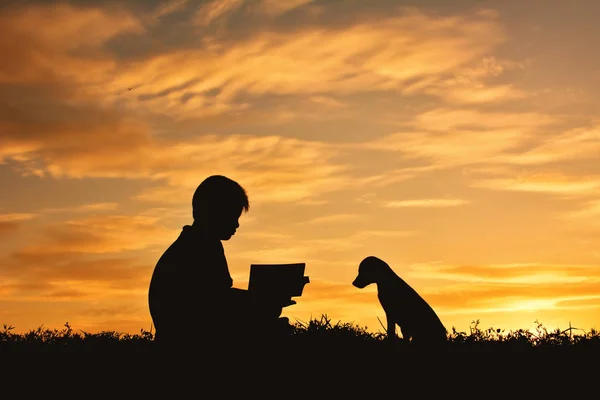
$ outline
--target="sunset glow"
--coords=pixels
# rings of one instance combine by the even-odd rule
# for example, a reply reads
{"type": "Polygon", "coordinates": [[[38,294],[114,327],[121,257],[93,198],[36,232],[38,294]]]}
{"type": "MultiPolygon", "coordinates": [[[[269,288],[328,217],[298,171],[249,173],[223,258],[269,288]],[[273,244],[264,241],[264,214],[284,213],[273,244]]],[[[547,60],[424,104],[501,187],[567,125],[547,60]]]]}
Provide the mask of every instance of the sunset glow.
{"type": "Polygon", "coordinates": [[[427,1],[212,0],[30,1],[0,4],[0,185],[0,322],[22,332],[39,327],[60,328],[67,322],[76,330],[135,332],[152,329],[147,299],[150,276],[159,256],[192,220],[191,199],[196,186],[210,174],[226,175],[247,188],[251,210],[242,216],[236,235],[224,245],[235,287],[247,288],[250,263],[305,263],[310,282],[296,304],[283,310],[293,323],[326,314],[334,321],[352,322],[382,332],[385,318],[373,285],[361,290],[351,286],[361,260],[372,254],[384,260],[431,304],[448,330],[466,331],[475,319],[483,326],[510,330],[533,328],[536,320],[548,328],[600,328],[600,55],[597,50],[600,1],[427,1]]]}

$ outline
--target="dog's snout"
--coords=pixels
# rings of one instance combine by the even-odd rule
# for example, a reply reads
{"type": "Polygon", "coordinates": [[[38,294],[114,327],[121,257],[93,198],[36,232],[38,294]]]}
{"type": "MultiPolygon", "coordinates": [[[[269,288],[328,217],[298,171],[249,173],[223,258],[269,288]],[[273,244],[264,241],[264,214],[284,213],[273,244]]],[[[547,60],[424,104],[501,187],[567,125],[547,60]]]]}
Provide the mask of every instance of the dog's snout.
{"type": "Polygon", "coordinates": [[[365,287],[370,283],[365,280],[364,280],[360,275],[356,277],[352,283],[352,285],[358,288],[363,288],[365,287]]]}

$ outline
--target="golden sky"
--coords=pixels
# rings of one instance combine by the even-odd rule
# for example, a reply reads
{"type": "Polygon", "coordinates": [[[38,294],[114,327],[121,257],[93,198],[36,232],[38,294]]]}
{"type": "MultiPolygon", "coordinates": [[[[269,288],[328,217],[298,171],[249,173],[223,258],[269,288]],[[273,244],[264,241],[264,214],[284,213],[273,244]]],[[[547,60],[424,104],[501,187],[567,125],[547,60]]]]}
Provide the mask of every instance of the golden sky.
{"type": "Polygon", "coordinates": [[[146,296],[155,261],[191,219],[191,197],[196,186],[210,174],[222,174],[236,180],[249,191],[250,211],[242,216],[237,234],[224,244],[235,286],[246,288],[250,263],[304,263],[310,280],[297,304],[285,309],[283,315],[305,322],[326,313],[333,321],[352,322],[380,332],[386,320],[372,285],[361,291],[351,285],[361,259],[372,254],[383,259],[430,303],[448,329],[465,330],[478,318],[484,328],[531,329],[536,319],[549,328],[599,328],[600,288],[600,65],[599,2],[571,0],[488,1],[300,0],[44,1],[4,1],[0,7],[0,300],[0,322],[22,332],[39,327],[62,328],[65,322],[86,332],[115,331],[135,333],[152,328],[146,296]]]}

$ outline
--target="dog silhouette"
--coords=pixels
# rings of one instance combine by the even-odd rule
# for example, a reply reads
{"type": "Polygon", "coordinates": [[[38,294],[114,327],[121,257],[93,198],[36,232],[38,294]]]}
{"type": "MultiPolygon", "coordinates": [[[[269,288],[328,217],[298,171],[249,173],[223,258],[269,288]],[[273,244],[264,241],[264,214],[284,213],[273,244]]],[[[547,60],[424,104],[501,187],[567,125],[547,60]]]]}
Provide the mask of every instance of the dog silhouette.
{"type": "Polygon", "coordinates": [[[378,299],[385,313],[387,326],[387,339],[397,338],[395,326],[398,325],[405,341],[428,347],[442,345],[447,343],[447,330],[433,309],[414,289],[395,273],[387,263],[374,256],[368,256],[359,263],[358,274],[351,285],[361,289],[371,284],[377,284],[378,299]]]}

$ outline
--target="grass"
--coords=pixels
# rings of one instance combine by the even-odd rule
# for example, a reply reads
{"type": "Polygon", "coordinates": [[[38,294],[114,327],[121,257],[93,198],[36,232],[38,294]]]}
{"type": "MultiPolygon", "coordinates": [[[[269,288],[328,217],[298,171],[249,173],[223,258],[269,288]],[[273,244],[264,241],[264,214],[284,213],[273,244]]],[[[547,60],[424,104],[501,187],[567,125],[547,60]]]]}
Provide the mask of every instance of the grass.
{"type": "MultiPolygon", "coordinates": [[[[594,329],[587,332],[572,327],[550,331],[536,321],[537,327],[534,331],[521,329],[513,331],[507,331],[493,328],[481,329],[479,320],[472,322],[468,332],[460,332],[453,328],[448,334],[448,350],[453,351],[507,351],[571,350],[600,351],[600,332],[594,329]]],[[[141,329],[139,334],[132,334],[109,331],[90,333],[81,330],[75,331],[67,321],[62,329],[49,329],[42,326],[21,334],[14,333],[14,327],[6,325],[0,330],[0,351],[102,351],[106,350],[127,351],[148,351],[153,349],[154,333],[141,329]]],[[[286,343],[302,351],[318,350],[331,352],[348,350],[369,352],[390,351],[404,352],[414,350],[410,344],[401,340],[388,341],[384,332],[370,333],[366,328],[352,323],[338,321],[334,323],[326,314],[306,322],[297,320],[292,326],[292,332],[286,343]]],[[[182,340],[194,341],[194,334],[186,338],[182,333],[182,340]]]]}
{"type": "MultiPolygon", "coordinates": [[[[284,342],[269,342],[268,346],[251,341],[250,351],[232,351],[207,343],[200,354],[186,348],[174,358],[156,356],[153,333],[142,329],[137,335],[112,331],[91,333],[75,329],[67,322],[62,329],[39,328],[20,334],[15,333],[12,326],[0,326],[0,359],[4,367],[2,374],[3,395],[8,399],[13,385],[15,395],[31,394],[32,389],[39,388],[42,396],[48,393],[75,393],[97,397],[156,397],[160,393],[171,398],[187,398],[190,393],[212,397],[224,389],[228,396],[250,398],[254,394],[264,397],[341,398],[367,398],[379,396],[416,394],[418,398],[434,398],[445,394],[452,397],[482,394],[486,396],[541,397],[547,389],[550,398],[558,397],[560,393],[571,396],[597,393],[598,356],[600,352],[600,333],[595,330],[587,332],[573,328],[550,331],[538,323],[536,329],[509,331],[481,327],[479,321],[472,321],[468,332],[448,331],[448,353],[417,351],[402,340],[388,341],[384,332],[370,333],[366,328],[349,322],[333,321],[326,315],[306,321],[296,321],[284,342]]],[[[199,342],[197,332],[181,332],[181,342],[193,344],[199,342]]]]}

